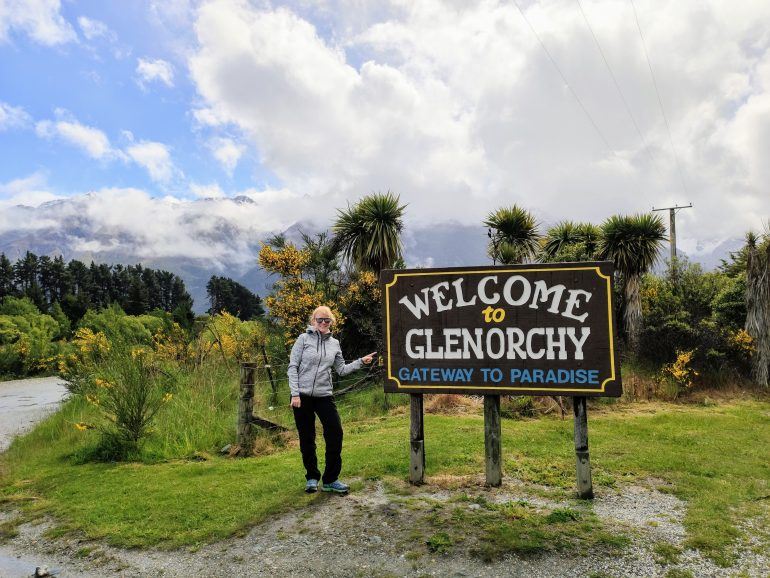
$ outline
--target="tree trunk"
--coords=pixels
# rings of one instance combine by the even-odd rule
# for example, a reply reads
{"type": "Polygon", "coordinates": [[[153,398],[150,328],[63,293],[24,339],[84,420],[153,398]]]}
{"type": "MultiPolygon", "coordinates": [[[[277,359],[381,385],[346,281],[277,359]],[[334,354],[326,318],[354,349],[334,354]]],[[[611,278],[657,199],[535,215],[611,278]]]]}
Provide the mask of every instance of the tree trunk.
{"type": "Polygon", "coordinates": [[[753,377],[760,386],[768,387],[770,360],[770,270],[770,242],[764,252],[758,251],[755,243],[749,240],[748,247],[746,298],[747,316],[745,328],[747,332],[753,339],[752,368],[753,377]]]}
{"type": "Polygon", "coordinates": [[[628,348],[631,353],[636,353],[638,349],[643,320],[640,286],[641,282],[640,275],[636,274],[630,274],[626,276],[625,285],[625,300],[624,323],[628,348]]]}

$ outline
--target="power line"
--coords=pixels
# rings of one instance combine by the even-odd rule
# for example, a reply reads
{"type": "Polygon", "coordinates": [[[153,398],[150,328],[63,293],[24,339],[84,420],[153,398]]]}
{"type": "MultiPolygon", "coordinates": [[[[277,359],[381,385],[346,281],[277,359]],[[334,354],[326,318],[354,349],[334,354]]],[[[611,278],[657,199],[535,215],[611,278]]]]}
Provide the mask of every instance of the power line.
{"type": "Polygon", "coordinates": [[[517,0],[513,0],[517,8],[533,34],[538,41],[543,50],[561,78],[563,82],[567,87],[599,136],[602,141],[611,153],[618,156],[605,137],[584,104],[568,81],[553,57],[521,8],[517,0]]]}
{"type": "Polygon", "coordinates": [[[634,0],[630,0],[632,7],[638,32],[640,37],[643,49],[650,73],[652,81],[659,105],[667,130],[668,135],[680,180],[685,193],[688,193],[681,167],[673,140],[670,127],[664,108],[648,53],[635,6],[634,0]]]}
{"type": "Polygon", "coordinates": [[[624,106],[642,142],[643,146],[649,157],[653,167],[658,170],[648,144],[636,120],[614,74],[597,37],[587,17],[580,0],[576,0],[581,13],[592,36],[599,52],[601,56],[624,106]]]}

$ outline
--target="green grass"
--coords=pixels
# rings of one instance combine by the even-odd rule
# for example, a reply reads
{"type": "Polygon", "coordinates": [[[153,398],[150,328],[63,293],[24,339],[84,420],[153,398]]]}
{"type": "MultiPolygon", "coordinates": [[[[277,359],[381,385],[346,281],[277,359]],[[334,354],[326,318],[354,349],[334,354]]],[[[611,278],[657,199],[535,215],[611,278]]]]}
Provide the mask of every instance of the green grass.
{"type": "MultiPolygon", "coordinates": [[[[0,502],[55,515],[62,529],[128,547],[196,545],[244,532],[251,526],[279,512],[302,507],[321,497],[306,495],[299,453],[294,447],[252,459],[167,460],[171,456],[215,449],[234,436],[233,394],[196,392],[222,407],[213,418],[189,411],[196,431],[184,438],[174,430],[186,430],[183,415],[176,416],[173,427],[163,424],[147,445],[148,463],[108,464],[81,463],[82,449],[95,442],[95,432],[77,432],[71,424],[88,419],[94,409],[74,399],[0,456],[0,502]]],[[[734,561],[734,545],[740,536],[736,521],[753,516],[764,529],[769,525],[765,498],[770,492],[770,464],[766,458],[770,440],[770,402],[742,401],[712,407],[654,404],[589,414],[589,437],[595,487],[620,487],[628,481],[658,479],[666,482],[665,489],[687,501],[685,547],[697,548],[723,566],[734,561]]],[[[408,474],[408,415],[395,415],[365,418],[374,410],[359,407],[383,395],[371,389],[342,398],[340,406],[346,428],[343,476],[370,480],[394,478],[405,480],[408,474]]],[[[574,455],[571,420],[548,418],[518,421],[503,420],[504,476],[550,487],[543,491],[570,494],[574,488],[574,455]]],[[[576,538],[589,528],[598,545],[621,546],[623,540],[603,531],[591,513],[580,508],[528,513],[527,523],[516,511],[499,512],[484,504],[466,521],[485,535],[494,550],[536,551],[549,543],[577,549],[592,545],[576,538]]],[[[480,475],[483,471],[483,422],[480,416],[426,416],[427,475],[480,475]]],[[[436,508],[433,520],[449,519],[463,505],[460,499],[455,507],[436,508]]]]}
{"type": "Polygon", "coordinates": [[[445,553],[449,551],[453,543],[452,539],[447,532],[437,532],[430,537],[426,542],[426,544],[431,553],[445,553]]]}
{"type": "Polygon", "coordinates": [[[663,565],[677,564],[679,560],[679,556],[682,554],[681,549],[667,542],[658,542],[653,547],[653,552],[657,563],[663,565]]]}
{"type": "Polygon", "coordinates": [[[558,508],[550,511],[537,508],[524,501],[497,504],[481,500],[480,508],[470,509],[464,506],[457,506],[448,512],[442,511],[434,515],[432,522],[436,527],[449,528],[452,534],[448,536],[450,542],[475,541],[470,551],[488,563],[507,554],[532,555],[549,551],[569,551],[573,553],[583,553],[590,549],[614,550],[623,548],[630,540],[624,535],[609,531],[591,511],[581,511],[565,508],[558,508]]]}

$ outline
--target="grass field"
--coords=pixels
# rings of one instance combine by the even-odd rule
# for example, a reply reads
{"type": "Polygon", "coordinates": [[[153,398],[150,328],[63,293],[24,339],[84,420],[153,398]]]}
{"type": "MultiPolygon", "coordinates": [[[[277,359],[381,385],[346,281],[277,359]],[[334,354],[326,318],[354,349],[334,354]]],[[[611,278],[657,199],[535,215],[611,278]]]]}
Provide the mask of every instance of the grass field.
{"type": "MultiPolygon", "coordinates": [[[[302,492],[304,479],[297,448],[290,446],[257,458],[233,459],[198,454],[195,458],[120,464],[82,463],[82,451],[92,440],[93,432],[77,432],[71,425],[88,417],[89,407],[74,399],[25,437],[18,439],[0,460],[0,501],[7,508],[22,508],[27,519],[49,513],[58,520],[57,532],[80,532],[88,538],[102,538],[117,546],[140,547],[159,544],[165,547],[191,546],[238,534],[275,513],[305,506],[313,499],[302,492]]],[[[687,501],[687,547],[697,548],[718,563],[728,566],[733,558],[732,545],[742,533],[740,521],[752,518],[767,534],[770,491],[770,402],[756,399],[720,402],[716,405],[639,404],[608,407],[601,404],[589,412],[589,437],[595,487],[619,487],[638,480],[649,481],[687,501]]],[[[504,476],[543,486],[554,495],[570,496],[574,487],[574,455],[571,419],[546,418],[503,421],[504,476]]],[[[356,399],[351,397],[342,413],[347,416],[343,475],[364,480],[406,479],[408,472],[408,418],[400,408],[385,416],[354,419],[356,399]]],[[[427,476],[483,473],[483,421],[480,415],[426,415],[427,476]]],[[[559,526],[541,526],[546,522],[563,523],[557,518],[538,521],[546,535],[559,526]]],[[[14,533],[7,524],[0,535],[14,533]]],[[[434,546],[441,549],[441,536],[434,546]]]]}

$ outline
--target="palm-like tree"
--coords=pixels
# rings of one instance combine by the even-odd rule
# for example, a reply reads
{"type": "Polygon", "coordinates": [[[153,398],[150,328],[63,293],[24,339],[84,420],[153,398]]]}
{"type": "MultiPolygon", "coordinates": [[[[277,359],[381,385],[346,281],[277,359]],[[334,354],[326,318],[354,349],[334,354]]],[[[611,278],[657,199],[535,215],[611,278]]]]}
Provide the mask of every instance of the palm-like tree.
{"type": "Polygon", "coordinates": [[[543,239],[539,257],[542,262],[569,261],[587,261],[595,259],[601,233],[599,227],[590,223],[575,223],[571,221],[562,221],[549,229],[543,239]]]}
{"type": "Polygon", "coordinates": [[[624,324],[629,351],[636,352],[643,321],[640,287],[642,275],[648,271],[657,260],[662,243],[666,240],[666,228],[660,215],[639,214],[631,216],[611,216],[601,226],[602,237],[599,244],[598,258],[613,260],[617,272],[622,276],[624,295],[624,324]]]}
{"type": "Polygon", "coordinates": [[[403,229],[403,216],[406,205],[400,205],[400,197],[388,192],[368,195],[345,210],[338,210],[338,216],[332,228],[334,235],[334,245],[347,261],[361,271],[367,270],[378,273],[383,269],[392,267],[402,260],[402,252],[401,233],[403,229]]]}
{"type": "Polygon", "coordinates": [[[539,238],[538,225],[534,217],[531,213],[517,205],[509,207],[502,207],[489,214],[483,224],[490,229],[489,233],[490,239],[488,250],[489,256],[496,262],[503,264],[514,264],[532,260],[539,249],[539,238]]]}
{"type": "Polygon", "coordinates": [[[770,239],[767,238],[761,243],[755,234],[749,233],[747,237],[746,302],[747,310],[746,331],[752,337],[755,351],[752,357],[752,368],[755,380],[764,387],[768,386],[770,358],[770,239]]]}

